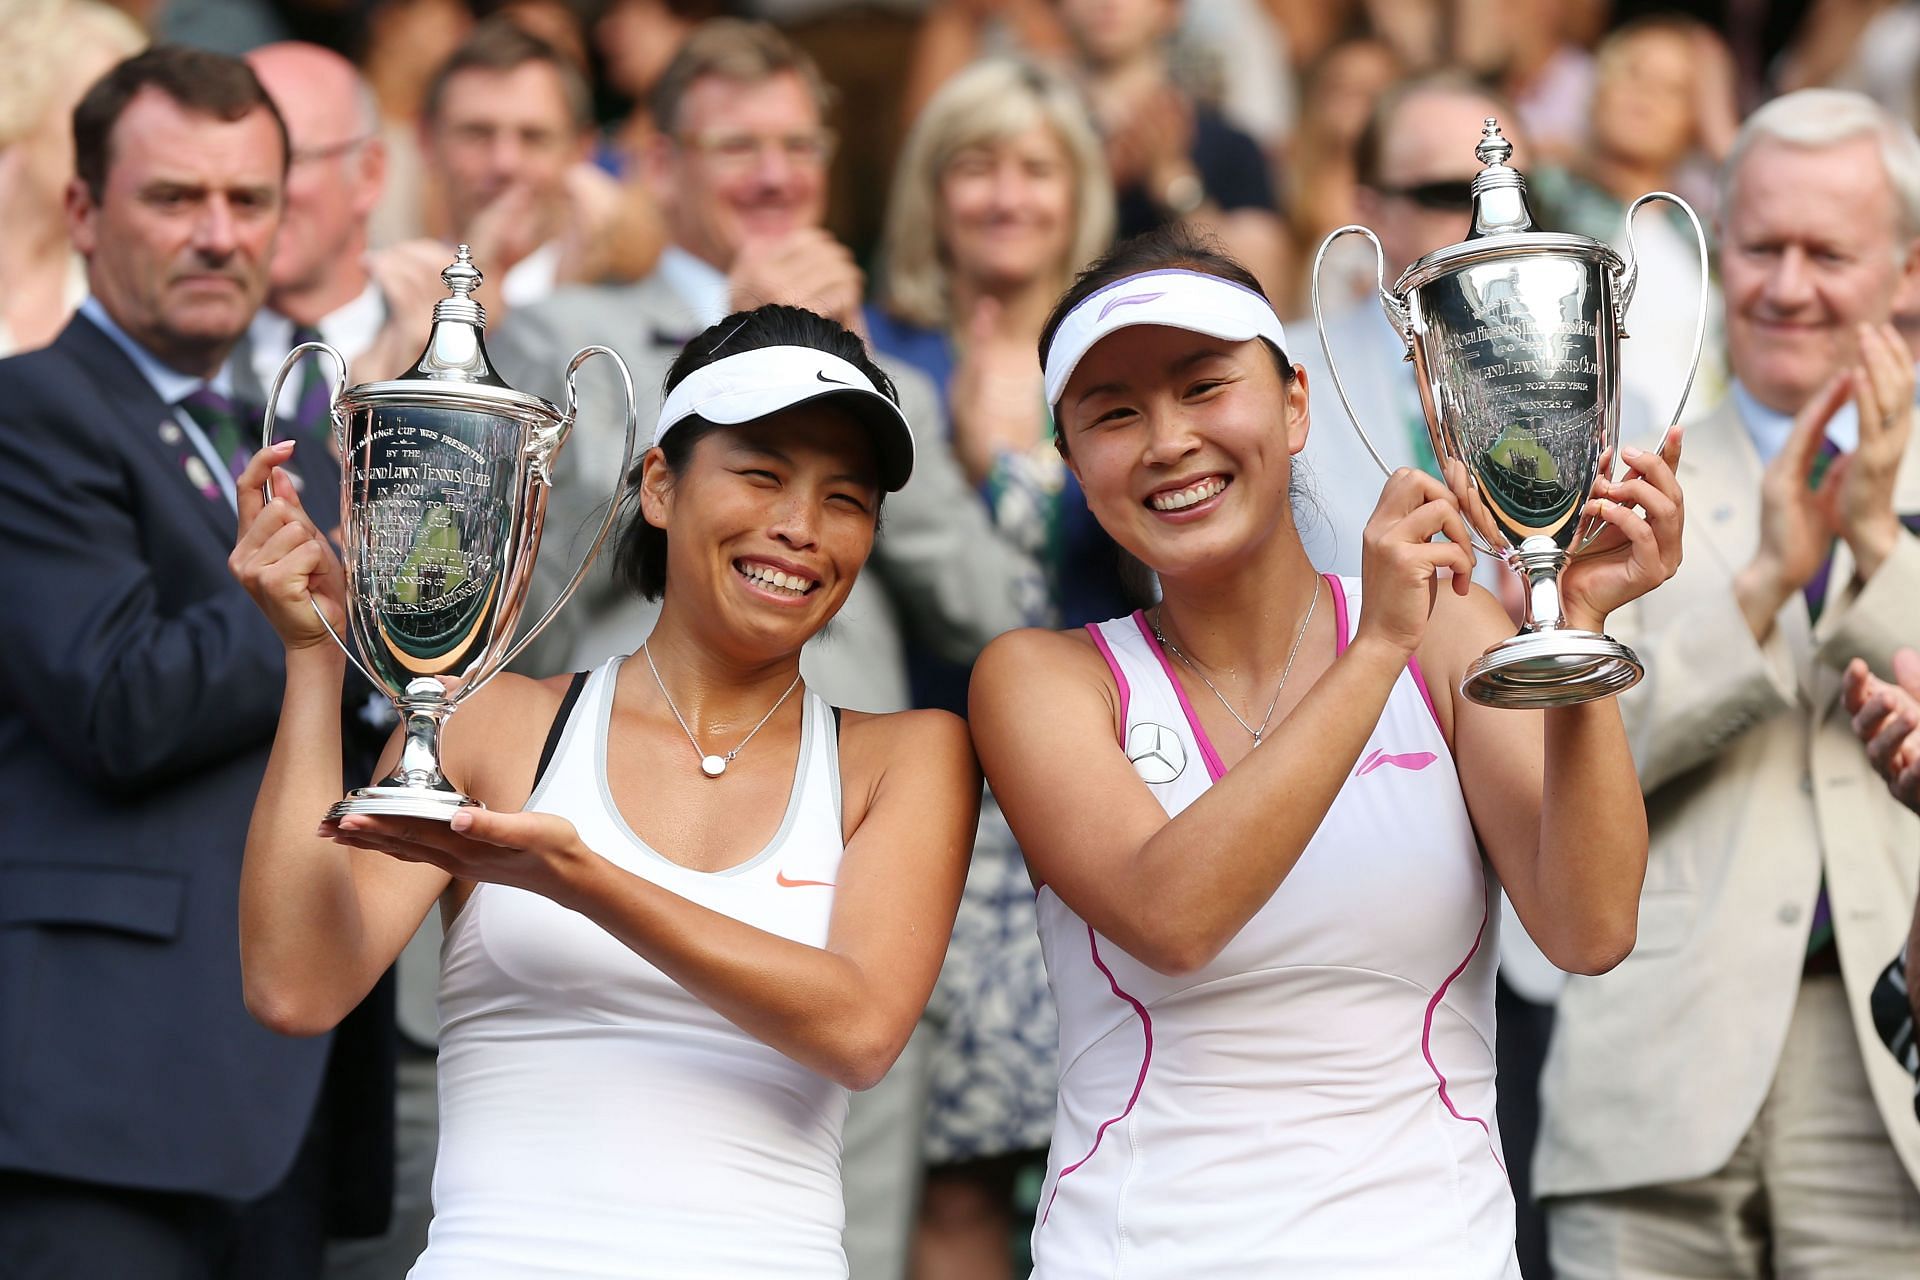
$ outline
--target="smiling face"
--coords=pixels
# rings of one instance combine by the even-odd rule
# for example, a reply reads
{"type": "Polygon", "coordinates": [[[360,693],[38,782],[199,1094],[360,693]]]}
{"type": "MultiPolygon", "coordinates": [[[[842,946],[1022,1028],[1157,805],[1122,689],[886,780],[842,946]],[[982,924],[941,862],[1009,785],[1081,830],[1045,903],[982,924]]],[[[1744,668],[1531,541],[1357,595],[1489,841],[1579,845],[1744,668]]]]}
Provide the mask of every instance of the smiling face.
{"type": "Polygon", "coordinates": [[[693,82],[681,101],[674,137],[658,139],[651,153],[650,177],[663,205],[676,243],[724,272],[749,238],[774,239],[821,224],[826,214],[827,181],[832,145],[815,98],[800,74],[784,71],[750,83],[710,74],[693,82]]]}
{"type": "Polygon", "coordinates": [[[1012,289],[1064,274],[1074,231],[1074,178],[1068,150],[1051,128],[1038,123],[1019,133],[960,149],[942,171],[939,184],[940,237],[955,274],[989,290],[1012,289]]]}
{"type": "Polygon", "coordinates": [[[265,295],[270,257],[282,210],[285,156],[279,129],[269,112],[258,108],[231,122],[184,108],[160,90],[148,86],[130,101],[112,128],[104,187],[97,202],[81,180],[70,184],[67,202],[70,234],[77,250],[87,259],[89,289],[119,325],[155,356],[181,372],[210,376],[241,336],[265,295]]]}
{"type": "Polygon", "coordinates": [[[1061,399],[1059,417],[1070,462],[1096,518],[1117,543],[1164,577],[1181,578],[1221,571],[1251,555],[1292,524],[1288,496],[1291,459],[1305,444],[1308,428],[1306,378],[1283,382],[1270,350],[1258,339],[1235,343],[1165,326],[1142,325],[1119,330],[1098,342],[1077,365],[1061,399]]]}
{"type": "Polygon", "coordinates": [[[1761,404],[1780,412],[1796,413],[1839,366],[1857,359],[1857,325],[1883,322],[1914,303],[1920,256],[1899,232],[1896,201],[1873,138],[1865,135],[1816,149],[1763,138],[1744,153],[1732,178],[1719,259],[1727,312],[1727,340],[1733,373],[1761,404]]]}
{"type": "Polygon", "coordinates": [[[667,580],[669,596],[695,606],[746,651],[770,655],[794,651],[838,613],[871,549],[880,497],[874,451],[867,431],[831,405],[801,405],[754,423],[712,429],[695,444],[679,476],[672,476],[660,450],[652,450],[643,462],[642,510],[646,520],[668,532],[667,580]]]}
{"type": "Polygon", "coordinates": [[[587,139],[573,117],[561,71],[547,61],[527,61],[506,71],[472,66],[447,78],[436,117],[427,123],[430,166],[444,184],[448,211],[457,234],[466,235],[471,224],[510,187],[528,190],[543,237],[557,233],[565,200],[565,179],[569,169],[584,158],[587,139]]]}

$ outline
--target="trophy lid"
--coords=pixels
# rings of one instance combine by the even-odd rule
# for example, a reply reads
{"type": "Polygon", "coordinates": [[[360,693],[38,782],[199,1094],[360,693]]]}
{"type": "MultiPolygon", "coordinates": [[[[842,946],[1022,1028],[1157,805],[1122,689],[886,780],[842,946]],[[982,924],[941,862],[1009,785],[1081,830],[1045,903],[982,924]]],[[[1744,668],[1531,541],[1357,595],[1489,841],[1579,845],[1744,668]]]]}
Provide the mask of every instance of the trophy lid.
{"type": "Polygon", "coordinates": [[[1437,249],[1407,267],[1394,287],[1402,295],[1472,263],[1519,254],[1572,255],[1594,260],[1618,272],[1624,266],[1616,252],[1606,243],[1582,235],[1537,231],[1527,199],[1525,177],[1508,163],[1514,151],[1511,142],[1503,136],[1497,117],[1486,117],[1474,154],[1483,167],[1472,181],[1473,216],[1466,240],[1437,249]]]}
{"type": "Polygon", "coordinates": [[[1467,239],[1472,240],[1492,235],[1530,231],[1535,226],[1526,198],[1525,176],[1507,164],[1513,153],[1513,146],[1503,135],[1496,117],[1487,117],[1483,123],[1483,134],[1475,150],[1475,156],[1484,166],[1472,181],[1473,221],[1467,239]]]}
{"type": "Polygon", "coordinates": [[[424,351],[409,369],[391,380],[354,386],[343,398],[350,406],[382,404],[410,405],[435,404],[481,411],[508,411],[520,416],[559,418],[559,411],[549,401],[513,389],[491,365],[482,337],[487,323],[485,307],[470,296],[485,278],[473,261],[469,245],[460,244],[454,261],[440,274],[450,293],[434,305],[432,328],[424,351]]]}
{"type": "Polygon", "coordinates": [[[460,244],[454,262],[440,273],[451,294],[434,305],[432,333],[420,358],[399,380],[477,383],[504,388],[507,384],[490,365],[482,338],[486,323],[485,308],[470,296],[485,278],[473,263],[469,246],[460,244]]]}

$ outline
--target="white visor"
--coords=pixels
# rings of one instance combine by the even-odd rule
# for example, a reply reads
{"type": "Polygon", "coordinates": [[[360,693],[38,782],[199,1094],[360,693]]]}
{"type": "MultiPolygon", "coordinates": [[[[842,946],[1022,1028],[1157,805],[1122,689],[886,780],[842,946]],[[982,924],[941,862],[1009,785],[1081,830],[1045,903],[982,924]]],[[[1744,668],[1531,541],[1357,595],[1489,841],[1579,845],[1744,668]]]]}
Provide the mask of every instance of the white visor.
{"type": "Polygon", "coordinates": [[[1234,342],[1264,337],[1285,354],[1288,350],[1281,322],[1267,300],[1252,290],[1218,276],[1185,269],[1163,269],[1135,274],[1093,293],[1076,305],[1056,330],[1045,362],[1045,392],[1049,406],[1057,407],[1078,364],[1099,341],[1119,329],[1141,325],[1168,326],[1234,342]]]}
{"type": "Polygon", "coordinates": [[[692,372],[666,397],[651,442],[657,447],[677,424],[691,418],[724,425],[736,425],[757,420],[798,405],[831,397],[868,430],[873,439],[882,490],[895,491],[905,485],[914,464],[914,443],[909,425],[895,402],[879,390],[854,364],[834,355],[808,346],[775,346],[749,350],[719,359],[692,372]]]}

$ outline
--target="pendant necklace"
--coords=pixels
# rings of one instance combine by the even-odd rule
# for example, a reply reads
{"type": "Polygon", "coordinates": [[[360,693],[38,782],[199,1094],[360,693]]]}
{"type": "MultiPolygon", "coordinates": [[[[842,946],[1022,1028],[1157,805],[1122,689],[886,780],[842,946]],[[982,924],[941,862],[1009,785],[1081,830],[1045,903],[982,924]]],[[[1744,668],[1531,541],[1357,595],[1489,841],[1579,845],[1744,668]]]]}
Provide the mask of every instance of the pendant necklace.
{"type": "Polygon", "coordinates": [[[724,773],[728,765],[771,718],[800,684],[802,678],[798,672],[786,690],[761,719],[735,747],[723,755],[705,753],[694,733],[675,705],[653,660],[648,646],[643,644],[641,651],[668,706],[700,757],[701,772],[708,778],[718,778],[724,773]]]}
{"type": "Polygon", "coordinates": [[[1257,728],[1243,719],[1221,692],[1193,660],[1165,635],[1161,625],[1160,610],[1156,609],[1152,629],[1156,641],[1176,656],[1197,675],[1240,727],[1251,736],[1254,748],[1261,745],[1314,613],[1320,594],[1320,579],[1316,574],[1314,591],[1281,675],[1280,680],[1264,717],[1257,728]]]}

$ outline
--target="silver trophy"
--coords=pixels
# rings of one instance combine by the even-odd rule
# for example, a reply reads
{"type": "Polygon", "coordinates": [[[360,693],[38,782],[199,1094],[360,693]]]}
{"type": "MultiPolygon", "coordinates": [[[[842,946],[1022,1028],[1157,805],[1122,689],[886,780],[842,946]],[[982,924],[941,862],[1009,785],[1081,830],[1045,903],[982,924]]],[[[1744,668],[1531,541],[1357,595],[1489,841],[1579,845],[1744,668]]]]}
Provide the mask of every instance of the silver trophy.
{"type": "Polygon", "coordinates": [[[1316,322],[1339,398],[1377,464],[1388,470],[1349,402],[1328,343],[1320,299],[1320,274],[1328,248],[1343,235],[1364,234],[1375,246],[1378,297],[1413,362],[1432,447],[1460,501],[1476,546],[1500,558],[1525,579],[1526,621],[1521,631],[1475,660],[1463,680],[1462,691],[1475,702],[1502,707],[1564,706],[1614,694],[1639,682],[1644,668],[1629,647],[1607,636],[1565,626],[1558,580],[1563,568],[1607,526],[1581,514],[1599,475],[1612,476],[1620,445],[1619,344],[1638,273],[1632,218],[1647,203],[1662,199],[1678,206],[1692,224],[1701,261],[1701,292],[1691,364],[1670,424],[1680,418],[1698,366],[1707,314],[1707,251],[1698,218],[1683,199],[1661,191],[1636,199],[1626,212],[1627,259],[1591,237],[1534,231],[1522,175],[1506,163],[1513,149],[1489,117],[1475,153],[1484,167],[1472,182],[1473,221],[1466,240],[1434,251],[1408,267],[1390,291],[1384,286],[1384,252],[1371,230],[1352,224],[1331,232],[1316,255],[1312,285],[1316,322]]]}
{"type": "Polygon", "coordinates": [[[567,407],[513,390],[492,370],[483,345],[485,310],[468,295],[483,282],[464,244],[442,276],[452,295],[436,304],[427,348],[411,370],[395,380],[362,384],[345,391],[345,358],[325,342],[304,342],[289,353],[273,381],[263,433],[264,444],[275,440],[275,408],[288,373],[310,352],[324,352],[335,364],[329,417],[341,460],[341,534],[347,586],[347,644],[321,614],[326,630],[367,678],[393,700],[404,724],[404,744],[396,770],[373,786],[356,789],[329,810],[329,821],[354,813],[448,819],[460,808],[478,803],[451,786],[440,768],[440,734],[447,717],[525,649],[577,589],[614,523],[616,500],[569,584],[520,640],[514,639],[541,539],[554,458],[571,434],[577,411],[576,374],[591,356],[606,355],[618,368],[627,399],[626,458],[616,476],[615,496],[632,465],[638,413],[629,372],[617,353],[600,345],[579,350],[567,367],[567,407]]]}

